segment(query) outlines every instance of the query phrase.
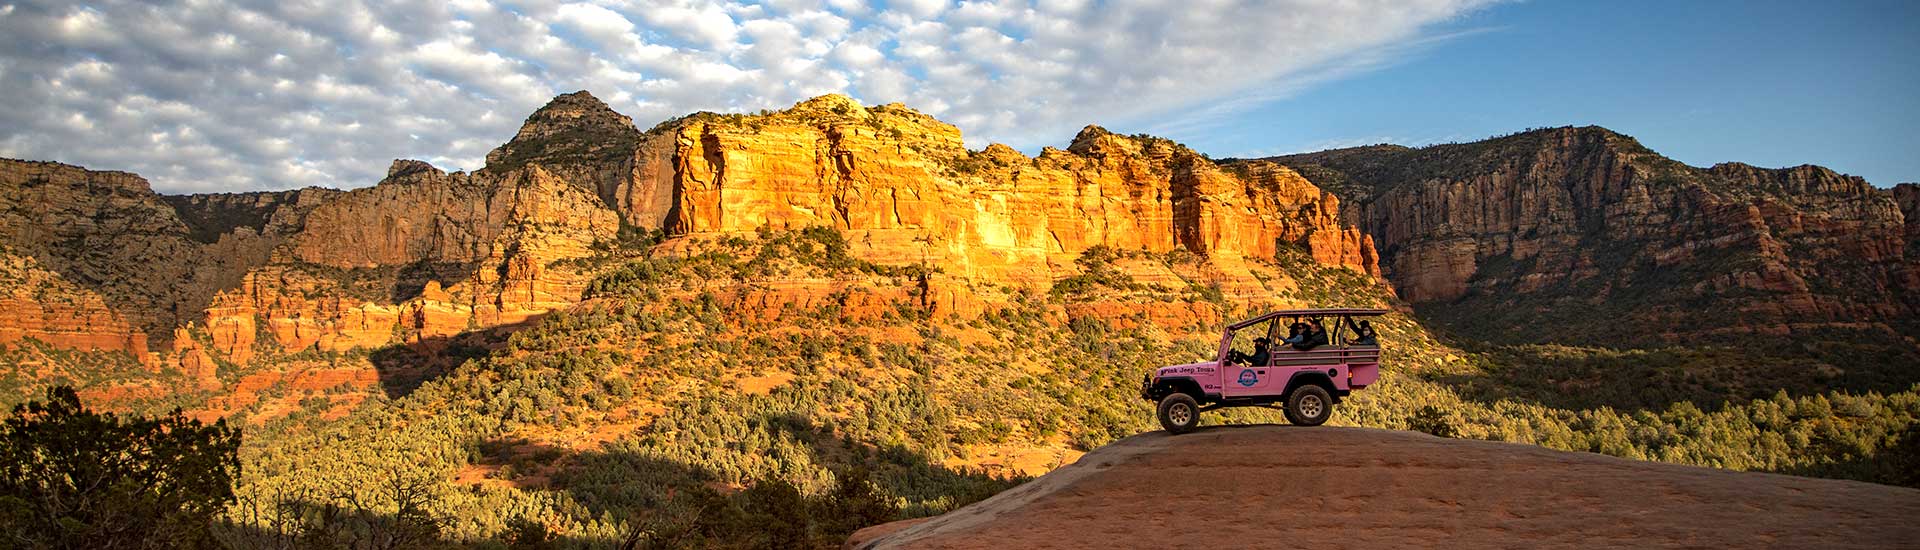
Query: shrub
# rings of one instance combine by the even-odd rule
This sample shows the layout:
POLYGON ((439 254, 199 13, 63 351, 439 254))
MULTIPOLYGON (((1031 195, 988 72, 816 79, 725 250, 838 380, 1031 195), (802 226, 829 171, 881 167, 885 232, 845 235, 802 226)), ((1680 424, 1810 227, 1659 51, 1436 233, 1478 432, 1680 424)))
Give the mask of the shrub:
POLYGON ((214 545, 211 528, 215 516, 234 500, 233 481, 239 470, 240 431, 219 421, 207 426, 176 411, 161 418, 125 417, 84 409, 72 387, 49 388, 46 401, 20 404, 0 428, 0 531, 8 543, 33 548, 205 547, 214 545))

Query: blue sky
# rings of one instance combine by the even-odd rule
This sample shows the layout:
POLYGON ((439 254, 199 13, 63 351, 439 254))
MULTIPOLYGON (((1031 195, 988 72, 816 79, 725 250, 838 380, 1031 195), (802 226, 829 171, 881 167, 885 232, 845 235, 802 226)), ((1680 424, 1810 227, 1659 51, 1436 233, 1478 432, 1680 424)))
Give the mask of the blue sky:
POLYGON ((557 94, 586 89, 643 126, 698 110, 745 112, 784 107, 823 93, 846 93, 869 104, 901 102, 961 127, 971 148, 1002 141, 1028 152, 1064 144, 1085 124, 1165 135, 1217 156, 1257 156, 1384 142, 1414 145, 1478 139, 1531 127, 1594 123, 1635 136, 1657 151, 1698 166, 1732 159, 1768 167, 1818 163, 1886 185, 1920 179, 1919 128, 1920 2, 1502 2, 1495 0, 876 0, 388 0, 81 0, 0 0, 0 135, 0 155, 138 172, 164 193, 372 186, 393 158, 423 159, 450 170, 480 168, 487 151, 510 138, 525 116, 557 94))
POLYGON ((1449 36, 1371 72, 1333 82, 1242 112, 1243 121, 1178 137, 1217 156, 1256 156, 1385 142, 1413 145, 1480 139, 1531 127, 1596 124, 1630 135, 1667 156, 1701 167, 1730 160, 1769 167, 1817 164, 1863 177, 1880 186, 1920 180, 1920 2, 1532 2, 1497 5, 1436 27, 1431 34, 1449 36))

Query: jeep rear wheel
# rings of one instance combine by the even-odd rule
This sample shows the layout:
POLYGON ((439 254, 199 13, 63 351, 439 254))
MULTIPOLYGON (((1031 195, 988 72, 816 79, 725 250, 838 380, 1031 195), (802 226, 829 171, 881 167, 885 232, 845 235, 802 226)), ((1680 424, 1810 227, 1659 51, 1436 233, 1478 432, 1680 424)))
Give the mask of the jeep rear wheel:
POLYGON ((1158 405, 1157 414, 1160 423, 1166 431, 1175 434, 1182 434, 1193 430, 1199 422, 1200 412, 1196 400, 1190 395, 1183 393, 1174 393, 1163 398, 1158 405))
POLYGON ((1319 386, 1310 384, 1297 387, 1288 397, 1285 415, 1292 424, 1302 426, 1316 426, 1322 424, 1332 415, 1332 401, 1327 391, 1319 386))

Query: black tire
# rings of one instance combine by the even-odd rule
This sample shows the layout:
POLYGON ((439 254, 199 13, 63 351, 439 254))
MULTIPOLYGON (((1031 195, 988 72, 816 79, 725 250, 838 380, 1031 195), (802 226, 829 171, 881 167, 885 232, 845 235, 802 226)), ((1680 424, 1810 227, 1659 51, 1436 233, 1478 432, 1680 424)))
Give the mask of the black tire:
POLYGON ((1288 397, 1285 415, 1292 424, 1300 426, 1319 426, 1331 417, 1333 403, 1328 392, 1318 385, 1307 384, 1298 387, 1292 391, 1288 397))
POLYGON ((1200 415, 1200 411, 1196 400, 1190 395, 1183 393, 1174 393, 1163 398, 1157 408, 1157 416, 1162 427, 1171 434, 1181 434, 1189 432, 1198 426, 1200 415))

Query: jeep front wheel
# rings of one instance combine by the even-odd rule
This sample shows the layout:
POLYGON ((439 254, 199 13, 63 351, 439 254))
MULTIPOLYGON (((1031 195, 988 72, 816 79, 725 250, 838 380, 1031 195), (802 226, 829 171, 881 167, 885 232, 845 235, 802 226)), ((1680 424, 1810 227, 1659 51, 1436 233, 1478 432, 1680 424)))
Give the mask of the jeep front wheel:
POLYGON ((1183 393, 1173 393, 1163 398, 1158 405, 1158 420, 1165 430, 1173 434, 1183 434, 1191 431, 1198 425, 1200 413, 1196 400, 1190 395, 1183 393))
POLYGON ((1288 397, 1285 415, 1292 424, 1302 426, 1317 426, 1323 423, 1330 417, 1332 410, 1332 401, 1327 391, 1319 386, 1310 384, 1297 387, 1288 397))

